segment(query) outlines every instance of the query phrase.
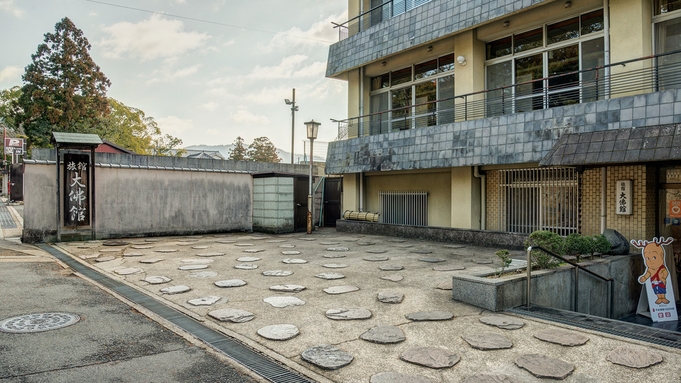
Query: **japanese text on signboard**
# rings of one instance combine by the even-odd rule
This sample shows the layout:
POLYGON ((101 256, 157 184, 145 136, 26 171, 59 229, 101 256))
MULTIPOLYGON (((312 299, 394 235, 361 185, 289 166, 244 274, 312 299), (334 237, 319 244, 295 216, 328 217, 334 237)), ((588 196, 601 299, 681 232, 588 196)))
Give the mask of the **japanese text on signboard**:
POLYGON ((64 192, 64 204, 65 208, 64 215, 64 226, 86 226, 90 224, 89 211, 89 183, 88 185, 89 155, 65 153, 64 156, 64 192))

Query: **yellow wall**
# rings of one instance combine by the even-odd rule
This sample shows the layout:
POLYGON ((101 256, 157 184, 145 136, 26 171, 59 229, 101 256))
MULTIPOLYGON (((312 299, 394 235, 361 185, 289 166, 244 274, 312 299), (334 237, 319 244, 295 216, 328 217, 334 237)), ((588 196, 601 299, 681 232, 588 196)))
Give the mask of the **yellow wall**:
POLYGON ((470 167, 451 168, 451 201, 455 201, 451 205, 451 227, 455 228, 470 229, 480 229, 480 181, 473 176, 473 169, 470 167))
MULTIPOLYGON (((652 54, 652 6, 650 1, 646 0, 611 0, 610 5, 610 16, 611 62, 616 62, 646 56, 652 54)), ((626 68, 620 68, 614 67, 612 72, 616 72, 621 69, 629 71, 635 68, 631 65, 641 65, 636 63, 628 64, 626 68)))
POLYGON ((359 211, 359 191, 358 174, 347 174, 342 176, 342 191, 343 189, 341 204, 341 213, 347 210, 355 211, 359 211))
MULTIPOLYGON (((348 72, 348 118, 356 117, 360 116, 360 84, 359 77, 360 69, 356 69, 348 72)), ((358 135, 356 124, 354 124, 355 128, 348 128, 348 138, 356 138, 358 135)))

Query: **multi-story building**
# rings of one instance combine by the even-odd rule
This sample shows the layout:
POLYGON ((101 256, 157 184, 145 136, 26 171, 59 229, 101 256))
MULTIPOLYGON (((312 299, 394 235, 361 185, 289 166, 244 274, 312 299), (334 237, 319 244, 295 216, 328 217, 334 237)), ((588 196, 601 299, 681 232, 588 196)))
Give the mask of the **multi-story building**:
POLYGON ((655 236, 672 236, 681 244, 681 53, 681 1, 677 0, 349 0, 350 21, 338 23, 339 41, 330 47, 326 77, 348 81, 348 116, 339 125, 339 139, 329 145, 326 173, 343 175, 343 209, 379 212, 384 223, 527 233, 543 228, 565 235, 574 232, 590 235, 599 234, 605 227, 616 229, 630 239, 650 239, 655 236))

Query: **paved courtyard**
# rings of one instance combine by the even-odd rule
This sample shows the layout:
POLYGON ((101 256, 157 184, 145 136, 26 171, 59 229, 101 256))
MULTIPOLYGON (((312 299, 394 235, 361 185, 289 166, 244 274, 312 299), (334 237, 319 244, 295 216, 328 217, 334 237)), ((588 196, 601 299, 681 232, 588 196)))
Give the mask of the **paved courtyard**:
POLYGON ((80 260, 190 315, 318 381, 347 382, 541 382, 541 377, 562 379, 566 382, 679 381, 681 374, 681 351, 521 317, 501 316, 451 299, 451 278, 453 274, 493 270, 498 260, 494 253, 497 249, 385 237, 339 233, 332 229, 322 229, 311 234, 270 235, 246 233, 184 237, 143 238, 58 244, 59 248, 80 260))

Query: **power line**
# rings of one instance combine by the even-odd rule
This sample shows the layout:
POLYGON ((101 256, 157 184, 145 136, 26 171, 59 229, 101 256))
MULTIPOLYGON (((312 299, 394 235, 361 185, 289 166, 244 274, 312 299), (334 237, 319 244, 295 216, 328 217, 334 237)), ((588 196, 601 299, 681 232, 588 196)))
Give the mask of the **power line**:
POLYGON ((93 0, 85 0, 85 1, 98 4, 126 9, 142 12, 166 16, 193 21, 228 27, 235 28, 269 34, 286 36, 288 37, 320 42, 331 44, 335 42, 330 41, 301 36, 287 34, 279 32, 275 32, 258 29, 223 23, 207 20, 172 14, 133 7, 93 0))

